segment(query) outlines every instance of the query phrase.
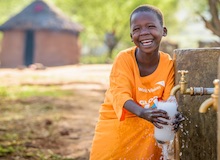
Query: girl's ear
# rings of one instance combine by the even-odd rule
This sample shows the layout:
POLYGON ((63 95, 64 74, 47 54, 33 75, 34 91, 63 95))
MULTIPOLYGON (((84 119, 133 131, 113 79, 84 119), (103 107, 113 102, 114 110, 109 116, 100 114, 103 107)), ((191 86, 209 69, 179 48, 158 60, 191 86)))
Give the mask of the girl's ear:
POLYGON ((163 36, 165 37, 167 35, 168 31, 166 27, 163 27, 163 36))
POLYGON ((133 42, 132 34, 130 32, 131 42, 133 42))

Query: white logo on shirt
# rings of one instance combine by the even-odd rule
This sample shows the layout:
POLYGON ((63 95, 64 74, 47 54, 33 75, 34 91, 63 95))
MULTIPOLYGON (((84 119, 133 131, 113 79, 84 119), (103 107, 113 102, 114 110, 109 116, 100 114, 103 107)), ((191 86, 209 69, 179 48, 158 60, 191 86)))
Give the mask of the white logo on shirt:
POLYGON ((145 107, 143 108, 149 108, 150 107, 150 103, 151 105, 153 101, 153 104, 158 105, 154 103, 157 101, 158 97, 159 96, 155 96, 151 98, 147 101, 145 100, 140 100, 139 103, 141 105, 145 107))
POLYGON ((163 87, 165 87, 165 81, 160 81, 155 84, 160 85, 153 88, 148 88, 150 89, 138 87, 138 90, 142 92, 149 93, 151 93, 161 89, 161 85, 163 87))
POLYGON ((158 84, 162 86, 165 87, 165 81, 160 81, 155 84, 158 84))
MULTIPOLYGON (((160 81, 154 84, 157 85, 153 88, 148 88, 150 89, 138 87, 138 91, 146 93, 152 93, 158 90, 159 90, 163 87, 165 87, 165 81, 160 81)), ((145 107, 146 108, 153 107, 155 108, 157 104, 155 104, 158 98, 158 96, 155 96, 153 97, 148 100, 141 100, 140 99, 139 104, 145 107)))

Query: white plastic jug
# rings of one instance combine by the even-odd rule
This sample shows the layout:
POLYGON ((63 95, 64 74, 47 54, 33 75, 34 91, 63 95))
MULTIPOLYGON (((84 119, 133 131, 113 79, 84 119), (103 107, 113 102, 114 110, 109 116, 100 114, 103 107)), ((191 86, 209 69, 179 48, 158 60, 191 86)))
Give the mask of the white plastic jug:
POLYGON ((174 131, 172 129, 174 128, 171 125, 171 124, 174 120, 175 116, 177 113, 177 106, 178 108, 177 102, 175 96, 170 96, 167 101, 158 101, 157 105, 157 109, 165 110, 170 118, 170 120, 160 118, 163 120, 168 122, 168 125, 160 125, 164 128, 160 129, 156 127, 155 126, 155 131, 154 136, 157 141, 163 143, 169 142, 173 140, 175 135, 174 131))

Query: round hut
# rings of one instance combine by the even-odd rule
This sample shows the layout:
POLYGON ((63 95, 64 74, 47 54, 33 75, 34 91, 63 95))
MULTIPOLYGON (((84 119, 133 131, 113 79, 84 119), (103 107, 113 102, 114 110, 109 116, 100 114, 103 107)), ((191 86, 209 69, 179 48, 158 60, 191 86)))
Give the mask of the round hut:
POLYGON ((12 68, 20 66, 28 66, 35 63, 39 63, 45 66, 55 66, 70 65, 75 64, 79 62, 80 52, 79 34, 83 29, 81 25, 76 23, 72 21, 61 12, 58 8, 51 4, 46 3, 42 0, 36 0, 26 7, 19 13, 11 18, 0 26, 0 29, 3 33, 3 37, 1 46, 0 57, 0 66, 3 68, 12 68))

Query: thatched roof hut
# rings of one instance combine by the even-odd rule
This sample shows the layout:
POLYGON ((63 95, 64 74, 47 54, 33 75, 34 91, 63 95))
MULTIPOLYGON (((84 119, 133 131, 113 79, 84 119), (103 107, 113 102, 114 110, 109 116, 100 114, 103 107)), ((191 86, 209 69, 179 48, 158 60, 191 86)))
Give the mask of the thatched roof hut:
POLYGON ((68 18, 56 7, 54 5, 45 3, 43 0, 35 0, 35 1, 22 10, 22 11, 10 19, 0 26, 0 31, 3 31, 4 33, 0 55, 1 67, 16 67, 22 65, 28 66, 34 63, 40 63, 46 66, 52 66, 69 65, 74 64, 79 62, 80 50, 79 38, 79 34, 83 29, 81 25, 72 21, 68 18))

